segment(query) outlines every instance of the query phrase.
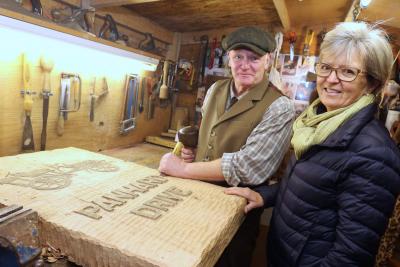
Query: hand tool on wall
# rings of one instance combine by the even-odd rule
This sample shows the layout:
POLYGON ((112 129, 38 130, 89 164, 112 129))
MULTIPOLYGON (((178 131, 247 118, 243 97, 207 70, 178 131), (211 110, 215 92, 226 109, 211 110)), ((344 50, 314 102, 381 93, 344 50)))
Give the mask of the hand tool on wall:
POLYGON ((225 67, 224 66, 224 56, 226 52, 223 48, 222 45, 222 43, 225 37, 225 35, 222 35, 220 45, 221 52, 219 56, 219 60, 218 64, 219 63, 218 67, 221 68, 225 67))
POLYGON ((121 123, 120 134, 126 134, 132 130, 136 127, 136 114, 138 98, 139 80, 137 75, 127 75, 125 83, 125 93, 124 102, 121 119, 121 123))
POLYGON ((146 88, 146 77, 142 76, 140 79, 140 95, 141 93, 140 98, 139 109, 139 113, 142 113, 144 109, 144 99, 146 88))
POLYGON ((64 132, 64 122, 67 118, 67 113, 62 110, 68 110, 68 104, 70 95, 71 81, 70 79, 63 79, 62 77, 61 81, 60 94, 60 109, 56 131, 59 136, 62 136, 64 132))
POLYGON ((210 52, 210 59, 208 63, 208 69, 212 69, 214 66, 214 60, 216 53, 215 55, 215 51, 217 47, 217 39, 215 38, 213 38, 213 40, 210 52))
POLYGON ((190 79, 190 83, 188 84, 192 87, 194 83, 195 73, 199 72, 199 70, 195 69, 194 65, 191 66, 193 66, 192 69, 190 79))
POLYGON ((154 87, 157 86, 157 83, 154 83, 153 79, 148 79, 146 84, 148 93, 147 114, 147 120, 148 120, 152 119, 154 115, 155 99, 156 98, 155 94, 153 90, 154 87))
POLYGON ((169 129, 172 129, 172 123, 173 117, 175 113, 176 109, 178 94, 179 90, 176 84, 177 80, 176 78, 177 70, 177 64, 175 64, 175 68, 169 68, 172 70, 171 75, 172 78, 171 81, 170 85, 171 89, 171 110, 169 122, 169 129))
POLYGON ((198 70, 198 74, 197 81, 199 86, 201 86, 203 84, 205 73, 206 62, 208 46, 208 36, 206 35, 204 35, 200 37, 201 44, 200 49, 200 53, 201 53, 198 60, 199 60, 199 64, 201 61, 201 76, 199 75, 200 73, 200 64, 199 67, 197 68, 198 70))
POLYGON ((100 29, 98 37, 112 41, 116 41, 120 39, 119 33, 115 22, 113 18, 110 14, 107 14, 105 17, 104 23, 100 29), (109 32, 108 37, 105 36, 105 34, 108 30, 109 32))
POLYGON ((51 84, 50 80, 51 80, 50 74, 54 66, 54 62, 50 59, 48 59, 42 56, 40 59, 40 64, 43 74, 43 87, 42 91, 43 103, 43 120, 42 124, 41 141, 41 151, 45 150, 47 134, 47 123, 49 107, 49 100, 51 95, 52 97, 51 88, 51 84))
POLYGON ((62 136, 64 132, 64 122, 67 120, 69 112, 75 112, 79 110, 81 101, 81 80, 79 75, 66 73, 61 73, 60 86, 60 107, 57 128, 57 135, 62 136), (71 95, 73 98, 73 104, 70 104, 71 95))
POLYGON ((159 97, 161 99, 167 99, 168 97, 168 87, 166 83, 167 83, 167 77, 169 64, 167 60, 164 61, 163 74, 163 83, 160 88, 159 97))
POLYGON ((269 78, 272 84, 273 83, 278 89, 282 89, 282 80, 280 75, 277 69, 277 67, 279 59, 280 51, 282 46, 283 40, 283 33, 279 32, 275 34, 276 49, 274 53, 274 60, 270 71, 269 78))
POLYGON ((141 40, 138 45, 138 48, 145 51, 152 51, 156 49, 155 42, 153 37, 152 34, 147 32, 148 33, 144 33, 145 37, 145 39, 141 40))
POLYGON ((43 10, 40 0, 31 0, 32 8, 32 12, 38 15, 42 16, 43 14, 43 10))
POLYGON ((22 147, 22 152, 34 152, 34 145, 33 132, 31 120, 31 114, 33 102, 32 95, 35 93, 29 89, 30 85, 30 74, 29 65, 26 58, 25 54, 21 54, 22 70, 22 88, 21 93, 24 97, 24 104, 23 102, 25 113, 25 121, 23 130, 22 147))
POLYGON ((89 117, 90 121, 94 121, 94 110, 96 102, 103 97, 108 93, 108 86, 107 81, 105 77, 103 77, 102 82, 102 90, 100 94, 96 95, 95 88, 96 81, 96 77, 94 77, 91 87, 92 88, 92 92, 90 96, 91 100, 90 108, 90 112, 89 117))
POLYGON ((289 31, 289 36, 288 40, 289 38, 290 52, 290 61, 294 62, 293 61, 294 59, 295 50, 294 52, 295 48, 295 44, 297 37, 296 32, 292 31, 290 33, 289 31))
POLYGON ((90 86, 91 87, 90 100, 90 106, 89 119, 90 121, 94 121, 94 114, 95 98, 95 91, 96 77, 94 77, 92 82, 90 86))
POLYGON ((91 7, 87 9, 77 8, 68 6, 63 8, 53 8, 51 11, 52 20, 57 23, 61 24, 64 26, 75 29, 82 32, 89 32, 93 34, 94 26, 94 17, 95 9, 91 7))
POLYGON ((94 25, 95 17, 95 8, 91 7, 86 8, 88 9, 83 9, 85 10, 84 15, 84 20, 86 27, 86 31, 94 35, 95 35, 95 29, 94 25))
POLYGON ((314 35, 314 31, 310 29, 311 30, 308 30, 305 38, 303 50, 303 55, 304 59, 303 61, 303 65, 308 65, 309 63, 309 52, 311 44, 313 40, 314 35))
POLYGON ((181 156, 181 150, 183 147, 192 148, 196 148, 197 146, 199 130, 200 129, 196 126, 187 126, 178 130, 178 139, 179 141, 175 146, 172 153, 177 156, 181 156))

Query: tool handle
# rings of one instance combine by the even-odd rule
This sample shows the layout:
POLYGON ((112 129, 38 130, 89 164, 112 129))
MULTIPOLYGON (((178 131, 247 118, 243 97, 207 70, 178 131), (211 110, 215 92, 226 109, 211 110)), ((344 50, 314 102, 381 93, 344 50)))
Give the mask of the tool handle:
POLYGON ((181 153, 181 151, 184 146, 182 142, 177 142, 174 148, 172 153, 177 156, 180 157, 181 153))
POLYGON ((167 99, 168 97, 168 86, 166 84, 167 79, 168 69, 169 64, 167 60, 164 61, 163 76, 163 80, 161 88, 160 86, 159 98, 162 99, 167 99))
POLYGON ((74 96, 74 111, 78 111, 80 107, 81 101, 81 90, 82 85, 81 80, 78 74, 77 76, 73 78, 72 83, 72 89, 74 96))
POLYGON ((139 113, 142 113, 144 109, 144 99, 146 87, 146 79, 143 75, 143 77, 141 77, 140 90, 140 98, 139 109, 139 113))
POLYGON ((28 91, 29 87, 30 76, 29 65, 26 59, 26 55, 24 53, 21 55, 22 61, 22 82, 24 93, 24 104, 23 102, 25 112, 27 116, 30 116, 32 110, 33 102, 32 96, 30 92, 28 91))
POLYGON ((91 96, 90 112, 89 117, 90 121, 94 121, 94 108, 95 100, 95 96, 91 96))
POLYGON ((25 53, 24 52, 21 56, 22 62, 22 82, 23 90, 28 90, 29 88, 30 75, 29 66, 28 62, 27 62, 25 53))
POLYGON ((54 66, 54 62, 50 59, 46 59, 42 56, 40 59, 40 64, 44 75, 43 82, 43 91, 44 95, 43 96, 48 98, 49 94, 51 91, 51 85, 50 78, 50 74, 54 66))
POLYGON ((49 72, 44 72, 43 85, 43 93, 44 93, 48 92, 47 93, 51 92, 50 81, 50 77, 49 72))
POLYGON ((24 98, 24 104, 23 102, 25 112, 27 116, 30 116, 31 114, 33 103, 33 99, 31 94, 26 92, 25 91, 24 98))
POLYGON ((64 124, 65 120, 63 114, 60 114, 58 118, 57 126, 56 131, 58 136, 62 136, 64 132, 64 124))
POLYGON ((306 33, 305 43, 306 45, 311 46, 312 41, 314 36, 314 31, 312 30, 308 30, 307 35, 306 33))
POLYGON ((167 60, 164 61, 163 74, 163 85, 167 85, 166 84, 167 79, 168 71, 169 64, 167 60))
POLYGON ((48 97, 43 99, 43 119, 41 137, 41 151, 43 151, 45 150, 47 134, 47 125, 48 113, 49 103, 49 99, 48 97))

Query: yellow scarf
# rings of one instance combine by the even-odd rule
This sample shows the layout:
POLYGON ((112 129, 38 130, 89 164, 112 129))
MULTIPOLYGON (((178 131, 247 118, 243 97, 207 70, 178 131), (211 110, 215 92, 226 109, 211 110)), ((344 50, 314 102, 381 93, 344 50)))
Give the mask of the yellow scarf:
POLYGON ((341 125, 364 107, 374 102, 374 95, 370 94, 363 96, 357 101, 349 106, 320 114, 316 114, 317 107, 320 103, 320 99, 316 99, 296 120, 293 125, 293 136, 291 142, 295 152, 296 158, 298 159, 313 145, 320 144, 341 125))

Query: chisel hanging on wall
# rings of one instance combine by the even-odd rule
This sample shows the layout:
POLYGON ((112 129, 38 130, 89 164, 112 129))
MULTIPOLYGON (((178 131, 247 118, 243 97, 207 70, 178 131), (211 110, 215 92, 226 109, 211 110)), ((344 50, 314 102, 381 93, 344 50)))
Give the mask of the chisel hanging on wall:
POLYGON ((41 141, 41 146, 40 150, 42 151, 45 150, 46 145, 47 131, 47 123, 49 107, 49 100, 52 95, 51 91, 50 74, 54 66, 54 62, 52 60, 48 59, 47 59, 42 56, 40 59, 40 64, 43 74, 43 87, 42 91, 43 103, 43 120, 42 124, 41 141))
POLYGON ((32 152, 35 150, 34 145, 33 132, 31 120, 31 114, 33 102, 32 95, 34 94, 29 88, 30 74, 29 65, 26 59, 25 53, 21 55, 22 69, 22 88, 21 93, 24 97, 24 102, 23 102, 25 113, 25 121, 23 130, 22 147, 22 152, 32 152))

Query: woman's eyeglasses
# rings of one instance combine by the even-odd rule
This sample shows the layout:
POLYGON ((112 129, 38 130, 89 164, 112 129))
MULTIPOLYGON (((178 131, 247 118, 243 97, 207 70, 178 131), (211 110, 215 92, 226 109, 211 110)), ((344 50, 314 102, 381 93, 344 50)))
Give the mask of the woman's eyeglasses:
POLYGON ((343 67, 335 68, 328 64, 322 63, 316 63, 315 66, 315 70, 317 75, 321 77, 327 77, 331 74, 332 70, 336 72, 336 76, 339 80, 343 81, 348 82, 354 81, 360 73, 364 73, 366 72, 359 69, 351 67, 343 67))

